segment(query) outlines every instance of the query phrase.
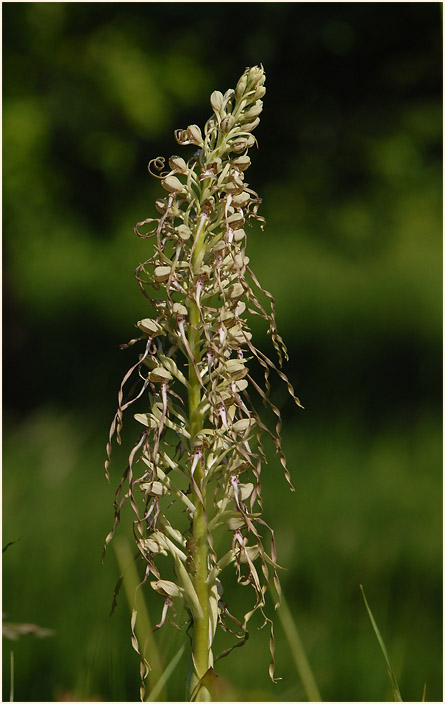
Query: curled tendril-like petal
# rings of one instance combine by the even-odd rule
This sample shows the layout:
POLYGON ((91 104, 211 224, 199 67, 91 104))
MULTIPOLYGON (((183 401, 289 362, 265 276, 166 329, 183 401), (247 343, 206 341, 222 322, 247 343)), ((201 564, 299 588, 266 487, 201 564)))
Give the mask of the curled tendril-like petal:
POLYGON ((147 169, 150 174, 156 178, 162 179, 170 172, 160 173, 155 172, 162 172, 165 166, 165 158, 160 156, 150 160, 147 166, 147 169), (153 171, 154 168, 157 171, 153 171))

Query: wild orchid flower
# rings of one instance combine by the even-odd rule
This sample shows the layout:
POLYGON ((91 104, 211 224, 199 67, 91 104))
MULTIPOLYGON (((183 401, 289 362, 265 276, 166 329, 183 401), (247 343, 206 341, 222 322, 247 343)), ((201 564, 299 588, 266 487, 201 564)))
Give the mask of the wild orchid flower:
MULTIPOLYGON (((284 373, 254 344, 247 319, 254 314, 265 320, 281 366, 288 353, 276 327, 273 296, 260 285, 249 264, 245 226, 256 220, 263 229, 265 220, 258 215, 260 198, 244 179, 250 163, 249 149, 257 143, 252 131, 258 126, 263 105, 265 74, 261 65, 245 70, 234 90, 212 92, 210 101, 213 113, 202 131, 196 124, 174 132, 180 146, 194 145, 196 151, 187 161, 179 156, 153 159, 148 171, 158 179, 166 194, 154 203, 158 215, 139 222, 134 229, 139 237, 152 240, 150 257, 136 268, 136 278, 151 307, 150 316, 136 323, 140 335, 123 347, 140 343, 142 352, 123 379, 118 396, 118 409, 110 429, 106 466, 107 477, 113 436, 120 442, 123 412, 138 401, 143 408, 133 416, 142 428, 133 446, 115 498, 115 523, 105 542, 106 549, 120 520, 122 506, 129 501, 134 512, 133 535, 145 571, 141 584, 148 582, 163 601, 158 629, 168 617, 175 620, 175 604, 182 601, 191 624, 192 648, 191 700, 210 701, 211 677, 216 661, 247 640, 249 620, 259 610, 270 630, 270 677, 274 679, 274 625, 264 611, 266 590, 271 580, 279 594, 274 532, 263 519, 260 477, 265 456, 261 440, 263 432, 272 438, 289 485, 293 489, 281 444, 281 415, 269 398, 271 373, 275 372, 285 383, 296 404, 301 405, 284 373), (234 578, 241 585, 252 587, 253 605, 244 615, 233 615, 224 599, 224 582, 234 578), (276 416, 275 429, 265 426, 250 396, 252 389, 276 416), (234 636, 233 646, 218 654, 212 652, 218 626, 234 636), (249 362, 255 358, 264 370, 264 389, 250 374, 249 362), (161 577, 164 558, 170 555, 174 568, 174 581, 161 577), (124 401, 124 388, 137 375, 136 390, 124 401), (258 298, 268 298, 269 312, 258 298)), ((150 668, 134 632, 136 612, 132 617, 133 644, 141 656, 142 687, 150 668)))

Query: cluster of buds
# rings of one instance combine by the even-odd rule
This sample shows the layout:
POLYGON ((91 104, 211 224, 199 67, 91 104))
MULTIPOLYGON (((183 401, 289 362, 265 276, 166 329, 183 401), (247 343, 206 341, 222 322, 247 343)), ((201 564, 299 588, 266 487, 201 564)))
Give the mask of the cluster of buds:
POLYGON ((212 92, 210 101, 213 113, 202 131, 196 124, 175 132, 177 143, 198 147, 187 161, 178 156, 150 161, 149 172, 158 178, 166 194, 155 203, 158 216, 145 219, 134 227, 138 237, 153 239, 152 256, 136 268, 136 278, 154 313, 136 324, 141 335, 124 346, 142 343, 143 351, 123 379, 118 396, 119 406, 110 430, 106 466, 107 477, 113 435, 119 441, 124 410, 137 402, 145 405, 134 417, 143 428, 131 451, 115 500, 115 525, 105 541, 107 546, 118 524, 123 504, 129 500, 135 513, 132 530, 145 569, 144 580, 164 599, 162 624, 168 611, 173 619, 175 600, 182 600, 193 625, 204 620, 209 654, 204 666, 194 661, 196 686, 216 660, 211 646, 218 624, 244 642, 248 636, 247 623, 255 612, 259 610, 270 627, 271 673, 274 678, 273 625, 264 610, 266 586, 272 579, 279 594, 273 530, 263 521, 260 478, 262 462, 266 461, 261 440, 264 431, 271 437, 292 488, 280 439, 281 416, 269 397, 271 371, 278 374, 299 406, 299 402, 281 366, 288 353, 277 331, 272 294, 262 288, 251 269, 246 251, 246 227, 257 220, 262 228, 265 220, 257 214, 261 200, 244 179, 250 163, 249 149, 257 143, 252 131, 258 126, 263 105, 265 75, 262 66, 246 69, 234 90, 212 92), (223 571, 232 563, 238 584, 251 586, 255 595, 252 607, 242 618, 231 614, 223 598, 223 571), (265 320, 277 355, 279 366, 254 346, 247 316, 256 314, 265 320), (274 412, 277 422, 273 431, 263 423, 251 398, 251 389, 274 412), (159 555, 173 558, 176 581, 161 579, 159 555), (249 373, 249 360, 255 358, 264 370, 264 389, 249 373), (223 526, 227 533, 225 552, 217 554, 215 532, 223 526), (139 377, 137 391, 125 400, 124 387, 136 373, 139 377), (269 534, 267 553, 263 534, 269 534), (174 512, 179 503, 183 513, 174 512))

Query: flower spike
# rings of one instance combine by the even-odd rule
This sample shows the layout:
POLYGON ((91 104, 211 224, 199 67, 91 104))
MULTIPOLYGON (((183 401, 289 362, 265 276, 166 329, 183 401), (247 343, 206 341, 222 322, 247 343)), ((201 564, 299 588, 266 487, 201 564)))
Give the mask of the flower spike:
MULTIPOLYGON (((301 405, 281 367, 288 353, 276 327, 274 298, 260 283, 248 264, 246 226, 256 220, 263 229, 265 220, 257 214, 261 199, 245 180, 250 163, 249 149, 258 143, 252 133, 258 126, 263 107, 265 75, 262 65, 245 69, 234 90, 214 91, 210 97, 212 113, 202 131, 195 123, 174 133, 180 146, 192 145, 198 149, 188 157, 175 156, 150 160, 148 172, 158 179, 166 194, 154 203, 159 217, 146 217, 135 226, 137 236, 151 241, 151 255, 134 273, 142 292, 151 305, 146 317, 135 324, 140 334, 124 347, 145 344, 138 362, 132 364, 118 391, 118 407, 107 442, 107 478, 113 437, 120 441, 124 411, 134 404, 134 419, 144 427, 133 446, 115 497, 115 520, 104 546, 108 545, 119 523, 123 506, 128 500, 134 512, 133 531, 144 575, 139 588, 148 582, 161 599, 157 630, 168 620, 176 624, 176 605, 183 604, 192 630, 191 700, 210 701, 215 662, 247 642, 250 617, 258 610, 269 629, 271 661, 268 673, 275 680, 274 625, 264 611, 269 581, 279 593, 274 532, 262 518, 261 469, 265 456, 261 440, 263 431, 271 437, 288 483, 292 486, 281 443, 281 417, 279 409, 269 400, 272 373, 284 382, 296 405, 301 405), (233 616, 222 598, 224 582, 231 577, 252 590, 253 604, 243 616, 233 616), (278 366, 255 346, 248 324, 251 314, 264 319, 278 358, 278 366), (234 645, 214 657, 213 642, 218 626, 235 637, 234 645), (258 400, 269 406, 276 418, 275 429, 268 428, 258 415, 258 400), (171 557, 175 581, 162 579, 161 568, 166 555, 171 557), (249 360, 256 359, 265 374, 263 384, 249 373, 249 360), (221 532, 222 557, 215 549, 215 532, 221 532), (136 383, 128 398, 123 394, 131 377, 136 383), (257 393, 256 404, 250 399, 249 388, 257 393)), ((135 634, 136 615, 133 611, 131 626, 133 646, 141 656, 142 699, 149 668, 135 634)))

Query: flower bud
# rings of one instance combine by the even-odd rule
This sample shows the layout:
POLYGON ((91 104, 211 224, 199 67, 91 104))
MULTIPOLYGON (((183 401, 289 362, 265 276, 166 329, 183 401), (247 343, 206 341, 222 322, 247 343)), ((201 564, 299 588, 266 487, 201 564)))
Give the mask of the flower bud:
POLYGON ((245 207, 249 201, 250 201, 251 197, 249 193, 245 191, 242 191, 242 192, 234 195, 232 200, 233 204, 241 207, 245 207))
POLYGON ((260 122, 260 118, 257 117, 256 119, 251 122, 246 123, 248 124, 243 124, 243 125, 242 129, 245 131, 250 132, 254 130, 258 125, 260 122))
POLYGON ((136 421, 149 428, 156 428, 158 424, 156 419, 153 414, 147 413, 138 413, 133 415, 136 421))
POLYGON ((162 328, 160 324, 154 320, 149 318, 144 319, 137 322, 137 327, 143 332, 147 334, 152 337, 157 335, 164 334, 162 328))
POLYGON ((252 338, 252 334, 247 330, 241 329, 238 325, 238 328, 233 328, 230 332, 230 340, 231 344, 243 345, 252 338))
POLYGON ((231 149, 234 153, 239 154, 247 149, 247 141, 246 139, 242 139, 236 141, 231 144, 231 149))
POLYGON ((203 140, 201 131, 198 125, 194 124, 187 127, 187 135, 188 133, 190 143, 202 147, 203 145, 203 140))
POLYGON ((238 212, 236 212, 232 214, 227 218, 227 221, 230 227, 234 230, 240 227, 244 224, 244 218, 242 214, 238 212))
POLYGON ((162 496, 168 493, 168 488, 159 481, 153 481, 151 482, 147 482, 140 485, 141 490, 145 492, 146 494, 154 496, 162 496))
POLYGON ((250 166, 251 162, 249 156, 245 155, 236 158, 232 160, 231 164, 241 171, 244 171, 250 166))
POLYGON ((151 587, 160 594, 165 597, 177 597, 182 596, 182 592, 181 588, 174 583, 168 580, 163 580, 159 580, 150 582, 151 587))
POLYGON ((177 234, 181 239, 182 240, 187 240, 189 239, 191 235, 191 231, 189 227, 184 224, 183 224, 179 226, 175 230, 177 234))
POLYGON ((212 251, 217 254, 220 253, 219 255, 220 257, 223 252, 223 250, 225 250, 227 246, 227 243, 223 240, 221 240, 215 244, 212 248, 212 251))
MULTIPOLYGON (((146 538, 138 541, 138 544, 143 551, 147 551, 156 554, 160 553, 161 554, 166 555, 168 554, 166 550, 161 548, 161 547, 157 541, 151 538, 146 538)), ((146 484, 141 484, 140 487, 144 492, 146 484)))
POLYGON ((231 130, 235 123, 235 119, 232 115, 228 115, 222 120, 221 125, 221 130, 224 132, 228 132, 231 130))
POLYGON ((243 286, 239 283, 234 283, 229 287, 227 291, 230 298, 233 299, 238 298, 243 295, 244 291, 244 290, 243 286))
POLYGON ((246 308, 246 305, 244 301, 239 301, 235 309, 235 315, 239 317, 241 315, 245 312, 246 308))
POLYGON ((235 358, 234 359, 230 359, 225 362, 225 369, 228 373, 230 377, 236 380, 242 378, 248 374, 248 370, 242 362, 235 358))
POLYGON ((226 192, 230 192, 231 193, 239 191, 243 188, 243 184, 236 183, 236 181, 232 180, 231 180, 221 186, 226 192))
POLYGON ((180 303, 176 302, 173 304, 172 311, 173 313, 181 316, 184 317, 188 315, 188 311, 186 307, 180 303))
POLYGON ((219 91, 215 91, 211 94, 210 99, 210 101, 212 108, 216 114, 220 114, 223 107, 224 99, 224 98, 223 94, 219 91))
POLYGON ((245 390, 248 386, 248 381, 245 379, 239 379, 234 382, 235 389, 238 393, 241 391, 245 390))
POLYGON ((260 86, 255 92, 253 99, 255 101, 261 98, 266 94, 266 90, 265 86, 260 86))
POLYGON ((150 381, 160 383, 166 382, 171 380, 172 376, 169 371, 168 371, 162 367, 157 367, 153 370, 149 374, 150 381))
POLYGON ((244 229, 241 228, 234 231, 234 238, 237 242, 241 240, 245 237, 246 233, 245 233, 244 229))
POLYGON ((250 69, 247 78, 247 84, 249 89, 251 90, 255 88, 259 87, 263 85, 265 81, 265 76, 264 69, 260 66, 255 66, 250 69))
POLYGON ((176 171, 176 172, 184 174, 188 172, 187 164, 186 163, 184 159, 178 156, 172 156, 169 160, 169 164, 171 169, 176 171))
POLYGON ((154 270, 154 276, 156 281, 159 282, 167 281, 170 275, 171 269, 171 267, 167 266, 157 266, 154 270))
POLYGON ((242 114, 242 120, 245 121, 250 121, 254 118, 255 118, 262 112, 263 106, 263 102, 259 99, 251 108, 242 114))
POLYGON ((231 531, 236 531, 234 530, 240 529, 244 527, 244 519, 237 516, 236 516, 232 518, 230 518, 227 522, 227 529, 231 531))
POLYGON ((247 77, 247 72, 245 72, 241 77, 238 82, 236 88, 235 94, 237 99, 241 98, 241 97, 246 91, 248 78, 247 77))
POLYGON ((240 552, 239 559, 240 563, 243 564, 251 562, 255 560, 258 556, 260 552, 258 545, 254 545, 252 546, 247 546, 240 552))
POLYGON ((162 180, 161 184, 166 191, 173 193, 185 192, 185 187, 177 177, 173 176, 169 176, 162 180))
POLYGON ((244 418, 237 421, 233 424, 232 429, 234 431, 238 433, 240 433, 244 432, 249 429, 253 426, 255 422, 255 418, 249 417, 251 418, 244 418))
POLYGON ((247 266, 249 262, 249 257, 248 257, 241 253, 237 253, 239 254, 236 254, 233 260, 235 265, 238 269, 244 266, 247 266))

